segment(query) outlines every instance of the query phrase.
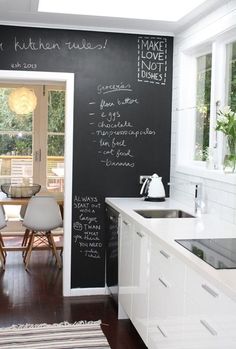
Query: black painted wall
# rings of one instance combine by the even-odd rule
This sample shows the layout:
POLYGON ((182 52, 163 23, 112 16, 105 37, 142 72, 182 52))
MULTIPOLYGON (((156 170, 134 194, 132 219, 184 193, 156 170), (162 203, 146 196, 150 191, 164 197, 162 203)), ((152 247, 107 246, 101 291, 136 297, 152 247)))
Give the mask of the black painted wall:
POLYGON ((10 27, 0 26, 0 69, 63 72, 71 72, 75 73, 73 175, 72 254, 71 287, 103 287, 105 282, 104 261, 105 255, 104 206, 104 198, 112 196, 140 196, 139 175, 156 173, 163 178, 165 186, 169 180, 170 162, 170 140, 172 81, 172 61, 173 39, 168 37, 64 30, 10 27))

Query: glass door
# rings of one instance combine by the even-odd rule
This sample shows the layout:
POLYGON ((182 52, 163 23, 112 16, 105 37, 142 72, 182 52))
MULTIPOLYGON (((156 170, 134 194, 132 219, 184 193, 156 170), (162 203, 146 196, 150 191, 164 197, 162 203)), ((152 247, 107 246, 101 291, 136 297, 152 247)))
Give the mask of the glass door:
POLYGON ((9 108, 8 101, 9 95, 15 88, 15 86, 2 86, 0 89, 0 184, 6 183, 19 184, 26 183, 31 183, 33 179, 33 159, 32 155, 33 151, 33 112, 26 115, 17 115, 9 108))
POLYGON ((33 113, 25 115, 18 115, 10 110, 8 103, 8 99, 11 92, 19 86, 12 85, 4 86, 0 86, 0 184, 4 183, 19 184, 37 183, 41 184, 42 188, 51 191, 58 191, 62 192, 64 189, 64 131, 65 109, 65 91, 62 86, 47 86, 43 85, 31 86, 27 85, 27 88, 34 90, 37 97, 37 105, 33 113))
POLYGON ((47 181, 46 179, 48 191, 57 191, 64 192, 64 137, 65 115, 65 90, 49 86, 46 89, 47 98, 48 102, 48 111, 47 134, 47 181))

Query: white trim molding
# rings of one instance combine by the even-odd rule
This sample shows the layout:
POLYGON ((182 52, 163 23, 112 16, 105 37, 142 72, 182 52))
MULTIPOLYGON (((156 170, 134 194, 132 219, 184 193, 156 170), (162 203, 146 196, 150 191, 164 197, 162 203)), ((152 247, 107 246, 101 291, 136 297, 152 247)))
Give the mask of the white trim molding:
POLYGON ((107 291, 105 287, 103 288, 74 288, 70 290, 70 294, 66 294, 65 296, 82 296, 99 295, 106 295, 107 293, 107 291))

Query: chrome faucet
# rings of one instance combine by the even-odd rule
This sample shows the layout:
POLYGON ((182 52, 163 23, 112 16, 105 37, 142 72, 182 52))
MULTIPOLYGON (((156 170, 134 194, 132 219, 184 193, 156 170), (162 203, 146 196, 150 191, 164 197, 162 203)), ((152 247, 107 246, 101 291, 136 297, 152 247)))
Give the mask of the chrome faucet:
POLYGON ((173 186, 184 185, 189 184, 194 185, 195 190, 194 193, 194 214, 197 215, 201 214, 206 212, 206 204, 203 197, 203 183, 199 182, 190 181, 184 182, 182 181, 178 183, 173 183, 171 182, 167 184, 170 185, 175 185, 173 186))
POLYGON ((205 212, 206 206, 206 205, 203 199, 203 187, 202 183, 199 183, 191 182, 191 184, 195 185, 194 203, 195 203, 194 211, 197 216, 199 214, 205 212))

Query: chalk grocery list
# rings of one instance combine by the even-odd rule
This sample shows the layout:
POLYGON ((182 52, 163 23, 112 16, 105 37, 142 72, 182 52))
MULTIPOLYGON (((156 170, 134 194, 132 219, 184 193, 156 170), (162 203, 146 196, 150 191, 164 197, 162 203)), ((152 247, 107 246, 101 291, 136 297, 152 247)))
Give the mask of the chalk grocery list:
POLYGON ((162 85, 166 85, 167 73, 167 39, 159 37, 153 37, 140 36, 138 39, 138 82, 145 82, 162 85))
POLYGON ((140 138, 143 140, 147 137, 154 137, 158 131, 147 126, 139 129, 136 124, 137 118, 132 116, 138 115, 138 111, 142 102, 136 95, 131 83, 121 83, 106 85, 99 84, 96 88, 96 98, 89 100, 89 106, 88 121, 90 130, 91 140, 96 146, 97 157, 100 164, 106 167, 116 167, 131 168, 135 167, 137 154, 135 153, 136 143, 140 138), (137 109, 137 115, 135 112, 137 109))

